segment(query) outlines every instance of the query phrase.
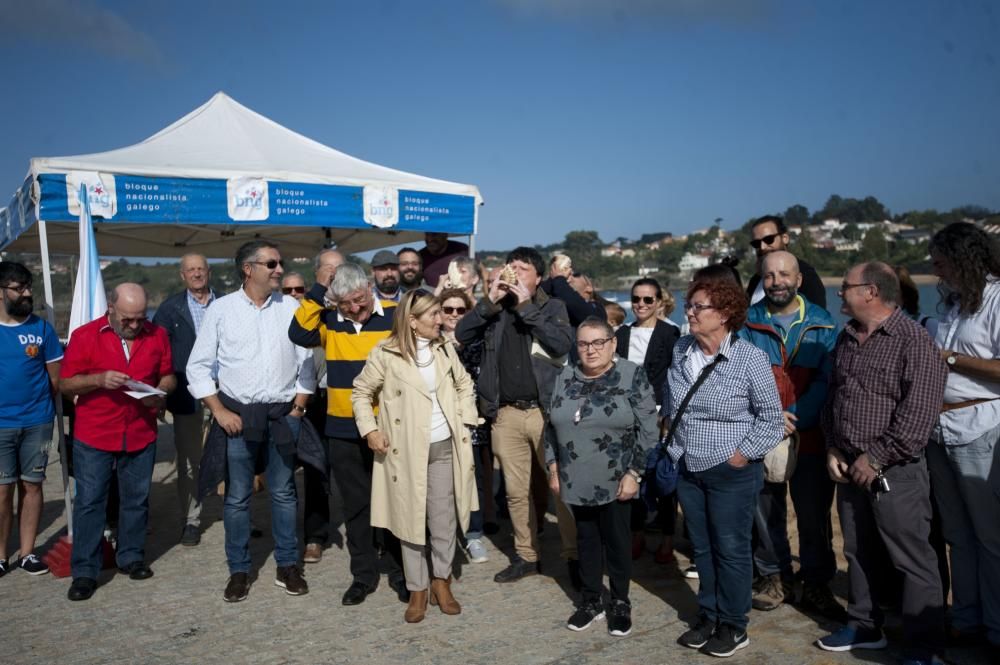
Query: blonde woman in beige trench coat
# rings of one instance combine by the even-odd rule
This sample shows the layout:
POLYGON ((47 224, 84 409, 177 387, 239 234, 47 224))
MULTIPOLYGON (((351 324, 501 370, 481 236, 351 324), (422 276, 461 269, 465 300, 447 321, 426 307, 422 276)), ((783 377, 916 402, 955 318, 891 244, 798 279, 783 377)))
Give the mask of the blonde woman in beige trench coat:
POLYGON ((411 596, 404 618, 409 624, 423 620, 428 600, 446 614, 460 614, 461 608, 450 589, 452 563, 456 548, 457 529, 467 530, 471 511, 478 509, 472 448, 468 427, 478 424, 474 385, 452 347, 441 335, 441 306, 435 295, 421 289, 406 293, 395 313, 392 334, 373 349, 364 368, 354 381, 352 399, 355 418, 360 432, 374 453, 371 505, 371 526, 387 528, 402 541, 404 571, 411 596), (430 531, 430 571, 426 553, 426 531, 430 531))

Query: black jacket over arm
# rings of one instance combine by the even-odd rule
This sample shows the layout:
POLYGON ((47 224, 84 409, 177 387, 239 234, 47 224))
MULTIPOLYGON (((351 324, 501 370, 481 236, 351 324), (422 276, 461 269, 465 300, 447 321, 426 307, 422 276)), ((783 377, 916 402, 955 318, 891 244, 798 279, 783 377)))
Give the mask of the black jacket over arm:
POLYGON ((570 285, 565 277, 558 276, 543 280, 538 287, 551 297, 560 300, 565 304, 571 325, 575 328, 587 318, 593 316, 606 321, 606 311, 600 303, 587 301, 576 291, 570 285))
MULTIPOLYGON (((653 385, 657 405, 662 405, 662 390, 672 358, 673 347, 680 336, 679 328, 657 319, 643 363, 649 382, 653 385)), ((617 345, 616 354, 623 358, 628 359, 631 330, 634 324, 629 326, 621 326, 616 333, 617 345)))

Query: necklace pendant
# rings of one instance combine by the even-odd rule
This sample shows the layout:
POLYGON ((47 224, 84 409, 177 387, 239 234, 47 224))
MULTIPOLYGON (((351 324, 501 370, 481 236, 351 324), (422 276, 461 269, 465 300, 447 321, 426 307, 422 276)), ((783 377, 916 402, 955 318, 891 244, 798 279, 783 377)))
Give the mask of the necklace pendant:
POLYGON ((576 410, 576 411, 574 415, 574 424, 578 424, 580 422, 581 418, 581 414, 582 406, 576 410))

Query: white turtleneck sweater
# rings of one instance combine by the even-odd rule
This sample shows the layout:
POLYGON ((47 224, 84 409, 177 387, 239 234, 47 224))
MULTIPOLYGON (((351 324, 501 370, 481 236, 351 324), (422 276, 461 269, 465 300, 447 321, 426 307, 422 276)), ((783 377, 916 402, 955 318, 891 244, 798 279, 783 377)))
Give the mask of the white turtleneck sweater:
POLYGON ((436 368, 436 361, 430 346, 431 341, 421 337, 416 337, 417 347, 416 356, 418 369, 426 384, 430 393, 432 401, 432 411, 430 415, 431 432, 430 437, 430 444, 451 438, 451 431, 437 397, 436 368))

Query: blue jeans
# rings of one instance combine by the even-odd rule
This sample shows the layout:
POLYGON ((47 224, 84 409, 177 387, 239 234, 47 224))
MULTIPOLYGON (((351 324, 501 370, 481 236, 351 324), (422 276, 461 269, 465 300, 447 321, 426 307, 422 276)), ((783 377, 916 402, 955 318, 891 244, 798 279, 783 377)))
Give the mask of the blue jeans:
POLYGON ((698 600, 701 614, 710 621, 728 624, 740 630, 745 630, 751 605, 752 565, 751 535, 755 502, 763 484, 763 464, 755 462, 738 469, 724 462, 705 471, 693 472, 688 470, 682 456, 677 492, 694 552, 694 561, 699 574, 698 600))
MULTIPOLYGON (((829 478, 824 454, 799 453, 795 471, 787 486, 790 491, 799 534, 800 573, 803 581, 810 584, 829 584, 836 572, 836 562, 832 542, 831 510, 834 497, 834 482, 829 478)), ((757 537, 753 558, 760 575, 781 574, 784 579, 792 577, 792 558, 787 532, 787 512, 786 485, 782 483, 766 483, 757 501, 754 519, 757 537)))
POLYGON ((117 552, 116 561, 119 568, 144 560, 144 547, 148 518, 149 494, 156 453, 155 442, 137 453, 109 452, 95 449, 75 439, 73 445, 73 460, 76 495, 74 506, 74 528, 71 566, 73 578, 85 577, 96 579, 102 567, 101 543, 105 524, 107 500, 112 473, 117 472, 120 497, 117 552))
MULTIPOLYGON (((271 501, 272 533, 275 545, 274 559, 278 567, 290 566, 298 563, 298 545, 296 528, 297 498, 294 476, 295 454, 280 455, 270 434, 267 443, 249 443, 241 436, 229 437, 227 444, 227 466, 228 472, 224 505, 225 549, 230 574, 250 572, 251 560, 249 551, 250 529, 249 503, 253 492, 253 481, 259 457, 264 470, 271 501)), ((300 426, 299 418, 286 416, 286 420, 291 428, 293 436, 297 438, 300 426)))
POLYGON ((486 499, 483 488, 483 473, 492 473, 492 468, 488 469, 484 469, 479 453, 479 448, 474 446, 473 451, 474 465, 476 484, 480 509, 470 512, 470 520, 469 527, 465 534, 466 540, 477 539, 483 537, 484 521, 484 513, 483 508, 486 499))
POLYGON ((15 484, 19 478, 24 481, 39 484, 44 482, 49 450, 52 444, 53 422, 20 428, 0 428, 0 484, 15 484))
POLYGON ((1000 429, 994 429, 965 445, 944 445, 932 439, 926 450, 935 499, 939 509, 943 534, 950 547, 953 600, 951 618, 953 628, 969 632, 985 628, 990 642, 1000 646, 1000 476, 1000 429))

